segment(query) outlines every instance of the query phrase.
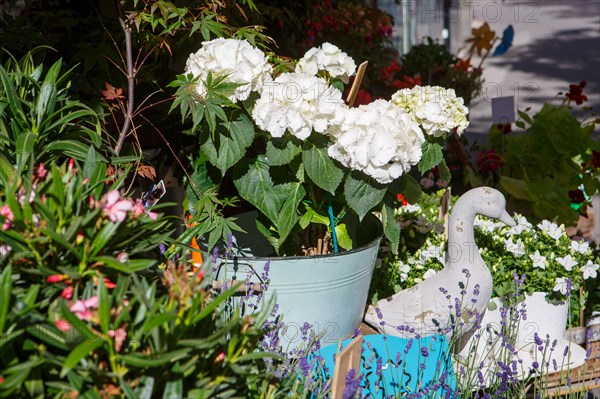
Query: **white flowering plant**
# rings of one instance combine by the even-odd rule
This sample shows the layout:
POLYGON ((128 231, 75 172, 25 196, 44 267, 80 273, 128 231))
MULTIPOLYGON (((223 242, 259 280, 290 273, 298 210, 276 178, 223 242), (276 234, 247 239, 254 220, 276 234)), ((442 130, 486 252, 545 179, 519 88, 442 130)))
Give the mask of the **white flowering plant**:
MULTIPOLYGON (((564 226, 544 220, 534 226, 524 216, 514 214, 515 226, 511 228, 500 222, 478 216, 476 220, 475 239, 481 257, 492 273, 495 296, 512 299, 535 292, 545 292, 552 300, 563 301, 569 296, 575 321, 578 309, 586 304, 588 293, 586 289, 580 291, 581 287, 592 286, 600 273, 600 257, 589 242, 580 239, 572 240, 567 236, 564 226), (514 278, 522 279, 525 274, 525 280, 517 286, 514 278)), ((400 241, 402 249, 399 255, 382 252, 382 270, 393 283, 396 292, 413 286, 434 275, 445 266, 446 246, 443 221, 438 220, 441 192, 421 196, 418 204, 399 205, 394 214, 403 227, 400 241)), ((376 293, 379 298, 390 293, 376 293)))
MULTIPOLYGON (((348 223, 361 220, 372 211, 381 213, 385 236, 391 241, 396 253, 400 230, 393 216, 395 195, 409 187, 418 192, 418 183, 409 173, 414 166, 426 171, 443 162, 440 140, 453 132, 461 133, 466 126, 466 109, 452 91, 439 88, 427 88, 428 97, 419 100, 415 94, 405 102, 381 100, 352 109, 342 97, 344 86, 357 69, 354 60, 334 45, 327 43, 311 49, 299 60, 282 60, 245 40, 220 38, 203 43, 200 49, 189 56, 184 74, 171 84, 177 91, 173 108, 179 107, 184 121, 190 117, 192 123, 189 132, 199 138, 198 152, 193 154, 195 169, 189 180, 187 208, 197 222, 190 234, 206 236, 208 249, 239 228, 226 209, 230 205, 258 211, 257 227, 279 255, 320 254, 352 249, 353 243, 347 227, 348 223)), ((394 98, 409 97, 399 92, 394 98)))

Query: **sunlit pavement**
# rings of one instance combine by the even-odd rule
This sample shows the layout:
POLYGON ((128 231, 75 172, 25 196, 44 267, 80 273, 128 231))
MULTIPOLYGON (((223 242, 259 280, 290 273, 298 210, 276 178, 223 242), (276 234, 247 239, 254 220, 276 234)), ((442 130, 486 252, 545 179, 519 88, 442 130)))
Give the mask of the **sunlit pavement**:
POLYGON ((587 104, 600 115, 600 0, 564 0, 508 1, 462 0, 462 7, 459 12, 455 7, 452 12, 452 50, 456 52, 458 43, 462 43, 470 33, 469 23, 486 22, 501 36, 505 27, 512 23, 515 31, 513 46, 506 54, 496 57, 489 57, 484 64, 484 75, 485 81, 483 94, 472 103, 470 109, 471 126, 466 131, 470 134, 486 134, 492 121, 491 98, 514 95, 517 109, 530 107, 536 111, 545 102, 555 97, 559 91, 568 91, 568 85, 584 80, 588 83, 584 90, 589 100, 587 104))

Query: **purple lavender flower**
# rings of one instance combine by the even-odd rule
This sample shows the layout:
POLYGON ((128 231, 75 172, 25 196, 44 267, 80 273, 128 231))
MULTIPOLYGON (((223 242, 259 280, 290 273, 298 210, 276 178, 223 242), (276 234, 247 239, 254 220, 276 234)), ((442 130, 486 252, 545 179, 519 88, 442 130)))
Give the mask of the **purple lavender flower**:
POLYGON ((361 385, 361 381, 356 374, 356 369, 350 369, 346 376, 346 383, 344 391, 341 399, 354 399, 361 385))
POLYGON ((427 347, 421 347, 421 355, 426 358, 430 355, 429 354, 427 347))
POLYGON ((569 351, 569 347, 567 346, 566 346, 563 353, 563 357, 566 357, 567 356, 569 351))
POLYGON ((164 255, 166 251, 166 247, 165 244, 161 243, 160 245, 159 243, 159 251, 161 255, 164 255))
POLYGON ((568 299, 571 296, 573 285, 572 279, 570 277, 567 281, 567 285, 566 290, 567 290, 566 294, 565 294, 568 299))
POLYGON ((383 365, 383 361, 382 357, 380 357, 377 359, 376 370, 376 374, 378 378, 381 378, 383 365))
POLYGON ((217 259, 219 255, 219 250, 217 246, 216 245, 213 249, 212 254, 212 262, 215 263, 216 263, 217 259))
POLYGON ((539 363, 536 361, 535 360, 532 364, 532 368, 537 370, 539 367, 539 363))
POLYGON ((310 371, 310 365, 306 357, 302 357, 299 361, 299 365, 301 372, 304 377, 306 377, 309 375, 310 371))
POLYGON ((541 346, 543 345, 543 341, 542 340, 539 336, 537 332, 534 332, 534 340, 536 345, 541 346))
POLYGON ((404 350, 404 354, 406 355, 412 346, 413 342, 413 341, 412 337, 407 343, 405 348, 404 350))

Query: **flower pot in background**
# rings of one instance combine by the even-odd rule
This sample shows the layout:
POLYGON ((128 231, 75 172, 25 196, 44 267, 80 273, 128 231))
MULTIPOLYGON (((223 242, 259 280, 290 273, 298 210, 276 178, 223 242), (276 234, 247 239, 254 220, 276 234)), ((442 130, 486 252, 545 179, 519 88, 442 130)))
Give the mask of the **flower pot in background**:
POLYGON ((335 254, 308 256, 270 257, 272 249, 264 237, 253 228, 256 212, 238 216, 238 222, 248 233, 235 234, 235 247, 230 250, 231 255, 226 258, 222 252, 215 258, 206 254, 205 258, 214 272, 214 279, 219 282, 247 281, 256 287, 265 285, 267 277, 268 281, 263 301, 275 296, 277 306, 277 314, 281 314, 286 328, 280 337, 281 343, 284 349, 298 348, 304 343, 301 332, 306 330, 305 323, 309 323, 313 332, 321 335, 321 344, 331 344, 350 337, 361 323, 382 234, 381 222, 370 214, 359 224, 350 229, 356 249, 335 254))
POLYGON ((569 307, 568 302, 552 303, 548 301, 546 293, 536 292, 531 295, 527 295, 523 302, 519 303, 518 308, 525 307, 526 313, 526 320, 520 320, 517 333, 516 346, 524 367, 535 368, 534 361, 541 367, 546 363, 549 372, 575 368, 585 363, 586 351, 578 345, 565 339, 569 307), (558 370, 553 370, 555 361, 558 370))

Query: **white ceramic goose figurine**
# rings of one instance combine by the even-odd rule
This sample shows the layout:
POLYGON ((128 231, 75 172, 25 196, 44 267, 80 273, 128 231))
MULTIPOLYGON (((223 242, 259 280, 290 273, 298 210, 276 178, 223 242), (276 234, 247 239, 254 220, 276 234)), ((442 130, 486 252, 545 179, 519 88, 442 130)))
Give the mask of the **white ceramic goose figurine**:
POLYGON ((450 338, 453 323, 451 315, 457 316, 455 297, 462 303, 460 314, 464 325, 460 335, 467 334, 472 330, 476 312, 483 313, 492 295, 493 280, 491 274, 480 255, 474 240, 474 222, 477 214, 497 219, 511 226, 516 224, 505 209, 505 197, 498 191, 488 187, 481 187, 470 190, 459 198, 453 208, 448 225, 448 245, 445 267, 435 275, 413 287, 397 293, 388 298, 378 301, 377 306, 369 306, 365 316, 365 321, 378 329, 381 333, 405 337, 414 337, 414 333, 424 336, 445 332, 450 338), (376 307, 381 312, 382 318, 378 317, 376 307), (404 327, 415 329, 408 333, 404 327), (478 283, 479 289, 474 289, 478 283))

